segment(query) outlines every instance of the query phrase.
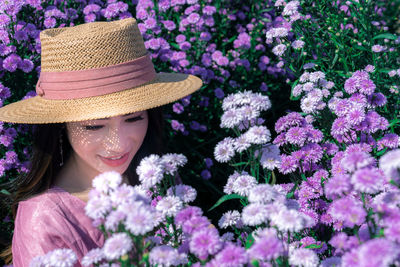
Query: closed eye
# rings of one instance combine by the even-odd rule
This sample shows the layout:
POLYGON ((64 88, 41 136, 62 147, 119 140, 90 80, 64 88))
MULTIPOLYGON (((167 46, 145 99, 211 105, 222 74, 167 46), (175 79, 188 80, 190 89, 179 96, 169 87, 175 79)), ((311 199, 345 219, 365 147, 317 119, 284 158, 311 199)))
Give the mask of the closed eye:
POLYGON ((104 126, 102 125, 87 125, 83 127, 87 130, 88 130, 92 131, 100 129, 104 126))
POLYGON ((129 122, 134 122, 138 121, 143 120, 143 117, 141 116, 137 116, 135 117, 129 118, 124 121, 129 122))

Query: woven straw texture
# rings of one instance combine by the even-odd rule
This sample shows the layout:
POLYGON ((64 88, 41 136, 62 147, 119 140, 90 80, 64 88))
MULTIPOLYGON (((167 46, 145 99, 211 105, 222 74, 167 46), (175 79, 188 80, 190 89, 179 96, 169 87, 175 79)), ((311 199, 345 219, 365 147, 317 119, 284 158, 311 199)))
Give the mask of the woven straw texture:
POLYGON ((45 30, 40 33, 41 47, 41 71, 50 72, 80 70, 98 68, 123 63, 144 56, 147 52, 145 48, 143 39, 138 28, 136 20, 132 18, 113 22, 99 22, 83 24, 73 27, 58 28, 45 30))
MULTIPOLYGON (((52 100, 38 96, 13 103, 0 108, 0 120, 5 122, 33 124, 60 123, 104 118, 131 113, 156 107, 178 100, 198 90, 202 85, 202 81, 195 76, 187 74, 167 73, 159 73, 154 80, 140 86, 109 94, 83 98, 60 100, 52 100)), ((83 70, 105 67, 127 62, 146 55, 146 49, 135 19, 130 18, 112 22, 95 22, 71 27, 43 30, 40 35, 42 45, 41 72, 53 72, 83 70)))
POLYGON ((192 93, 201 87, 202 81, 196 76, 184 74, 164 73, 158 73, 155 81, 139 87, 110 94, 101 96, 78 99, 66 100, 48 100, 38 96, 32 98, 19 101, 0 108, 0 120, 15 123, 37 124, 52 123, 58 123, 96 119, 111 117, 149 109, 173 102, 192 93))

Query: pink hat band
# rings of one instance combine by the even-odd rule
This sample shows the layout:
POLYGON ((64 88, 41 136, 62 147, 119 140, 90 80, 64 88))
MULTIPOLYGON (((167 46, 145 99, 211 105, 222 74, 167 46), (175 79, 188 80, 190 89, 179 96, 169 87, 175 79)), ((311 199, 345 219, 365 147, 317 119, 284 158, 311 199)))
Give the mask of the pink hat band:
POLYGON ((124 63, 95 69, 73 71, 57 72, 41 72, 40 77, 36 85, 36 93, 46 99, 60 100, 75 99, 103 95, 121 91, 139 86, 151 81, 157 76, 152 62, 148 54, 144 56, 124 63))

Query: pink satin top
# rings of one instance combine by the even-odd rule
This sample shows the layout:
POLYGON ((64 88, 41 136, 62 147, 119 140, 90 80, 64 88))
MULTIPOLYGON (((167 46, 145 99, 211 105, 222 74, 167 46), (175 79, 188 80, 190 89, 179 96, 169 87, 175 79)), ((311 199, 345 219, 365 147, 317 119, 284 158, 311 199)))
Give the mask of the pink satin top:
POLYGON ((13 263, 13 267, 28 267, 32 258, 39 255, 43 255, 52 250, 59 248, 68 248, 73 250, 80 261, 74 266, 81 266, 80 262, 83 256, 93 248, 102 247, 104 242, 104 237, 101 231, 92 226, 92 220, 86 216, 84 209, 86 203, 82 200, 59 187, 53 187, 41 194, 19 203, 16 215, 12 245, 13 263))

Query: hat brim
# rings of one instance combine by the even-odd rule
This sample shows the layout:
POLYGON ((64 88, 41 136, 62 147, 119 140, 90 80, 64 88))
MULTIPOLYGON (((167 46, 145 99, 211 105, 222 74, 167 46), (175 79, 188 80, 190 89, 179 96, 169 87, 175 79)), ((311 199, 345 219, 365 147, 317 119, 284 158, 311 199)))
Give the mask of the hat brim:
POLYGON ((197 77, 189 74, 169 73, 157 73, 156 79, 151 82, 141 86, 110 94, 77 99, 61 100, 51 100, 38 96, 12 103, 0 108, 0 121, 13 123, 36 124, 59 123, 98 119, 122 115, 149 109, 173 102, 182 98, 198 90, 202 85, 202 81, 197 77))

